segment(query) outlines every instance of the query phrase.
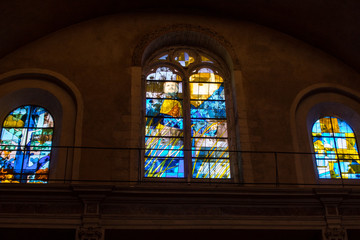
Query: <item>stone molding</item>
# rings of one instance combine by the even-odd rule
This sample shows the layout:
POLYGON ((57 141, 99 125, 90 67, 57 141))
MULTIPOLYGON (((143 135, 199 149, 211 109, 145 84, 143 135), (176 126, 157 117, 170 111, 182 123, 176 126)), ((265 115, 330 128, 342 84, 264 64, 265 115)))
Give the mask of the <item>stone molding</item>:
POLYGON ((230 56, 234 66, 232 67, 235 69, 241 69, 239 60, 231 43, 218 33, 213 30, 198 25, 184 24, 177 24, 173 25, 169 25, 165 27, 149 32, 143 35, 143 37, 139 40, 137 45, 134 49, 132 60, 132 66, 142 66, 142 60, 145 50, 149 44, 158 38, 167 34, 174 32, 196 32, 204 35, 213 39, 219 43, 223 47, 224 47, 230 56))

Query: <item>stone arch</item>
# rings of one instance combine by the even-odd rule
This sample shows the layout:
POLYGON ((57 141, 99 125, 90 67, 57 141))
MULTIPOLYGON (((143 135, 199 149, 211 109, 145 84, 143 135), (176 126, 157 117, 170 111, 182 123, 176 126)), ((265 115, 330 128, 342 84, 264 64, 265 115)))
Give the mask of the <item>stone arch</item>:
POLYGON ((204 48, 221 57, 231 70, 237 70, 241 69, 239 60, 231 43, 218 33, 210 29, 198 26, 187 24, 180 24, 176 25, 170 25, 144 34, 135 48, 132 59, 133 66, 141 66, 146 59, 148 58, 150 54, 160 49, 168 46, 183 45, 204 48))
POLYGON ((50 179, 77 179, 79 175, 80 153, 77 149, 64 147, 81 146, 81 136, 83 109, 83 101, 80 93, 76 86, 64 76, 58 73, 49 70, 39 69, 18 69, 0 75, 0 119, 2 120, 14 109, 22 105, 36 105, 44 107, 52 114, 55 120, 56 127, 54 132, 53 149, 53 156, 50 168, 50 179))

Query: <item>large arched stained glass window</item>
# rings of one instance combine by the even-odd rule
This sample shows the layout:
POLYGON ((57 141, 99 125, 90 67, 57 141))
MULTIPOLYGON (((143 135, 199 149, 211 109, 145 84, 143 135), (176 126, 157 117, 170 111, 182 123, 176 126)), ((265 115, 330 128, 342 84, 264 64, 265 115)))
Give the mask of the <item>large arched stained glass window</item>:
POLYGON ((323 117, 316 121, 313 126, 312 131, 313 144, 315 152, 317 169, 318 173, 320 179, 360 179, 360 162, 355 135, 351 127, 343 120, 335 117, 323 117))
POLYGON ((53 133, 54 129, 54 122, 51 114, 42 107, 34 106, 22 106, 11 112, 5 119, 3 123, 2 128, 0 147, 0 183, 47 183, 49 174, 49 168, 53 133))
POLYGON ((193 49, 174 49, 158 55, 152 59, 145 70, 146 80, 146 109, 144 177, 182 178, 189 176, 193 178, 206 178, 227 179, 231 177, 230 172, 229 149, 227 129, 227 119, 225 99, 224 79, 215 60, 193 49))

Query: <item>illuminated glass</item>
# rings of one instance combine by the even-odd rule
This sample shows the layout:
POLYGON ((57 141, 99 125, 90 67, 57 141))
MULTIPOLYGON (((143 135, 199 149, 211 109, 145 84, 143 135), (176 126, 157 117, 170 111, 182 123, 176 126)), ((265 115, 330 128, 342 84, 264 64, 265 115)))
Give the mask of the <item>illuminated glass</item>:
POLYGON ((201 56, 201 61, 204 62, 213 63, 210 59, 204 56, 201 56))
POLYGON ((167 60, 168 59, 168 55, 167 54, 162 56, 158 59, 161 60, 167 60))
POLYGON ((230 166, 228 150, 226 111, 225 96, 223 84, 223 79, 212 70, 207 68, 202 68, 196 73, 190 76, 189 80, 190 90, 191 116, 191 130, 192 152, 192 178, 230 178, 230 166))
POLYGON ((181 64, 180 65, 184 67, 188 67, 190 64, 194 62, 194 57, 193 57, 187 52, 181 52, 179 53, 175 56, 175 61, 176 61, 181 64))
POLYGON ((231 177, 230 168, 226 107, 225 99, 224 82, 223 78, 208 65, 214 61, 200 55, 191 55, 186 51, 176 51, 174 55, 167 54, 157 59, 156 66, 147 73, 145 86, 146 92, 145 139, 144 174, 147 177, 184 178, 189 173, 192 178, 200 178, 227 179, 231 177), (170 67, 158 65, 166 60, 169 66, 175 66, 171 59, 175 60, 175 64, 180 64, 183 68, 170 67), (201 67, 201 62, 206 62, 206 67, 201 67), (192 171, 185 173, 185 166, 192 171), (190 68, 197 63, 197 68, 190 68), (192 152, 184 151, 186 148, 192 152), (180 72, 185 78, 180 77, 180 72))
POLYGON ((356 140, 354 132, 348 124, 341 119, 333 117, 324 117, 315 122, 312 129, 312 133, 313 143, 318 174, 320 179, 360 179, 360 162, 356 140))
POLYGON ((174 71, 169 68, 163 67, 159 67, 147 76, 146 87, 146 111, 145 140, 145 164, 144 169, 145 173, 145 177, 176 177, 174 178, 184 177, 184 155, 182 150, 184 146, 183 143, 183 117, 182 84, 181 77, 177 75, 174 71))
POLYGON ((52 141, 54 128, 54 122, 52 116, 44 108, 36 106, 24 106, 16 109, 9 114, 3 122, 0 145, 0 183, 47 183, 49 174, 49 166, 50 162, 52 141))

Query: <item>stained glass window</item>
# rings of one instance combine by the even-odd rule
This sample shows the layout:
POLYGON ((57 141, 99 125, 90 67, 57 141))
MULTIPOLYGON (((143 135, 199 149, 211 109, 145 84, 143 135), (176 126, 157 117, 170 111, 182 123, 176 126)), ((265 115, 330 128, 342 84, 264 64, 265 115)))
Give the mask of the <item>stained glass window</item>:
POLYGON ((225 81, 213 65, 214 61, 209 58, 199 54, 195 51, 176 51, 166 54, 167 63, 164 58, 157 58, 148 65, 154 64, 146 73, 146 95, 145 140, 144 177, 177 178, 189 177, 196 178, 226 179, 230 178, 230 167, 225 94, 224 85, 225 81))
POLYGON ((320 179, 360 179, 360 162, 355 135, 351 128, 344 120, 334 117, 328 117, 330 116, 321 118, 314 123, 312 130, 313 143, 318 174, 320 179))
POLYGON ((34 106, 22 106, 11 112, 5 119, 2 126, 0 146, 0 183, 47 183, 49 174, 49 168, 51 153, 52 140, 54 128, 54 122, 51 114, 42 107, 34 106))

